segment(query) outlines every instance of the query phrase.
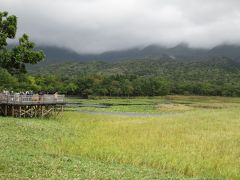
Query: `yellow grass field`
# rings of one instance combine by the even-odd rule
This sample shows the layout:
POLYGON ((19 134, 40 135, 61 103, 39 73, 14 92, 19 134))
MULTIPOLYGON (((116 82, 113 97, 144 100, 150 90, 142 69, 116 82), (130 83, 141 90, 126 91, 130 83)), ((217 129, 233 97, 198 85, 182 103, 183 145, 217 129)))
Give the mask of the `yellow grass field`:
POLYGON ((186 179, 190 178, 199 179, 240 179, 240 111, 237 98, 234 102, 230 101, 214 102, 214 107, 218 104, 222 108, 210 108, 210 102, 208 108, 192 108, 185 111, 171 113, 167 113, 157 116, 129 116, 92 114, 76 112, 64 112, 61 118, 41 120, 27 119, 0 118, 0 145, 1 149, 0 162, 0 178, 2 173, 9 177, 12 173, 16 177, 24 175, 28 177, 47 178, 51 177, 51 173, 48 175, 44 174, 50 169, 55 172, 58 167, 61 175, 67 178, 90 178, 117 179, 121 178, 134 179, 162 179, 166 178, 175 179, 186 179), (88 165, 82 166, 76 166, 77 170, 69 171, 70 175, 68 175, 64 165, 57 165, 56 158, 70 158, 69 166, 73 166, 74 162, 81 161, 75 158, 83 158, 88 165), (46 159, 43 164, 39 165, 39 162, 34 160, 28 162, 30 157, 34 156, 37 154, 44 157, 50 156, 54 159, 46 159), (36 169, 30 172, 26 169, 18 172, 19 166, 23 167, 36 166, 36 169), (6 156, 20 162, 14 164, 10 164, 6 167, 7 160, 6 156), (98 163, 102 163, 106 174, 100 174, 98 163), (81 174, 80 169, 89 174, 85 175, 76 176, 81 174), (235 105, 227 107, 227 103, 235 103, 235 105), (33 175, 35 171, 39 172, 37 177, 33 175), (47 171, 44 166, 50 166, 47 171), (16 170, 10 173, 9 169, 16 170), (113 168, 119 168, 117 172, 113 168), (132 173, 125 173, 129 171, 132 173))

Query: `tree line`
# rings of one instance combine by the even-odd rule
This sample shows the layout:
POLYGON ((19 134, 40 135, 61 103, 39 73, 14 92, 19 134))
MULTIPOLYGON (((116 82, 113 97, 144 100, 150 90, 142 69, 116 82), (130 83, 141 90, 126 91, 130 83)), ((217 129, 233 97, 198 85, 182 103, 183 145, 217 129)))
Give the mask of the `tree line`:
POLYGON ((240 96, 240 64, 227 58, 216 58, 208 60, 194 61, 186 61, 167 59, 154 60, 150 59, 136 60, 131 60, 127 62, 114 63, 92 62, 86 63, 54 65, 48 67, 44 67, 45 72, 27 74, 26 64, 36 64, 45 58, 44 52, 34 50, 35 44, 29 40, 27 33, 19 38, 19 44, 12 48, 8 48, 8 39, 14 39, 16 35, 17 25, 17 16, 9 16, 7 12, 0 12, 0 90, 21 91, 32 90, 36 92, 41 91, 52 93, 57 92, 69 95, 77 95, 87 98, 92 95, 99 96, 158 96, 172 94, 199 95, 228 96, 240 96))
POLYGON ((160 77, 143 77, 131 75, 132 76, 124 75, 111 75, 107 76, 103 75, 91 75, 81 76, 77 78, 73 79, 58 77, 54 75, 35 75, 23 74, 16 76, 12 75, 6 70, 0 68, 0 90, 6 89, 15 91, 19 91, 32 90, 36 92, 40 91, 44 91, 50 93, 58 92, 63 93, 69 95, 77 95, 86 98, 90 96, 122 96, 126 97, 133 96, 159 96, 172 94, 191 95, 200 95, 223 96, 240 96, 240 86, 228 83, 222 84, 191 81, 175 81, 160 77))

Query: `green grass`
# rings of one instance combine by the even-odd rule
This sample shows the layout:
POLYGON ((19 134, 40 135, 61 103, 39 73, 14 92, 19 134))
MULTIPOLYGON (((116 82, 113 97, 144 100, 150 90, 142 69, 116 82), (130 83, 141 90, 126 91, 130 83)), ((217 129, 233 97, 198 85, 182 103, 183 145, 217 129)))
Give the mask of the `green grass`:
POLYGON ((96 111, 97 112, 128 112, 145 113, 149 113, 174 112, 183 112, 192 110, 205 109, 218 109, 240 107, 240 98, 218 97, 194 96, 164 96, 162 97, 147 97, 125 98, 113 98, 99 97, 96 99, 90 99, 86 100, 78 99, 68 99, 67 101, 70 103, 75 103, 89 105, 87 104, 102 105, 107 105, 107 108, 97 107, 69 107, 68 110, 96 111))
MULTIPOLYGON (((240 179, 240 122, 239 99, 237 98, 182 97, 171 97, 172 101, 186 102, 173 110, 179 113, 165 114, 158 117, 134 117, 110 115, 97 115, 75 112, 65 112, 61 118, 55 119, 26 119, 0 118, 0 179, 43 179, 47 178, 54 179, 58 178, 67 179, 155 179, 184 179, 188 178, 205 179, 240 179), (176 111, 180 107, 184 109, 186 104, 193 109, 185 111, 176 111)), ((156 98, 152 101, 163 101, 162 99, 156 98)), ((141 99, 140 101, 148 102, 148 100, 141 99)), ((167 109, 176 107, 168 106, 167 109)), ((115 99, 110 101, 118 101, 115 99)))
MULTIPOLYGON (((130 179, 137 179, 176 178, 181 179, 182 176, 176 176, 172 173, 168 173, 149 167, 137 167, 130 164, 125 164, 102 161, 85 156, 77 155, 74 153, 66 151, 66 146, 61 142, 69 139, 69 143, 73 141, 73 139, 84 138, 79 136, 84 134, 77 133, 75 128, 69 126, 70 121, 66 123, 65 120, 47 120, 25 119, 0 118, 0 179, 110 179, 108 178, 117 179, 121 178, 130 179)), ((79 131, 88 129, 86 126, 78 129, 79 131)), ((68 147, 71 152, 73 147, 68 147)), ((79 148, 77 145, 75 148, 79 148)))
POLYGON ((88 111, 105 112, 128 112, 145 113, 156 113, 161 112, 157 110, 156 105, 133 105, 129 106, 123 105, 116 105, 108 108, 89 107, 83 107, 73 108, 69 108, 69 110, 75 110, 88 111))

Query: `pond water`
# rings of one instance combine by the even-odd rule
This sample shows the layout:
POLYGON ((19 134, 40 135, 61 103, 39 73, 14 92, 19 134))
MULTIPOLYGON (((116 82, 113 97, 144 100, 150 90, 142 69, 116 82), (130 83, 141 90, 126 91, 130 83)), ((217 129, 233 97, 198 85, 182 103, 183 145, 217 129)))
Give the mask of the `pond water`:
MULTIPOLYGON (((133 116, 142 116, 146 117, 151 116, 151 117, 155 116, 159 116, 173 114, 177 114, 173 112, 169 112, 153 113, 145 113, 139 112, 141 113, 135 112, 116 112, 96 111, 76 109, 72 111, 85 113, 92 114, 109 115, 116 115, 133 116)), ((151 105, 149 104, 126 104, 122 103, 116 104, 96 104, 72 103, 67 103, 66 106, 69 107, 85 107, 102 108, 109 108, 113 106, 125 106, 140 105, 138 106, 145 105, 151 105)), ((157 104, 174 104, 171 102, 161 102, 157 104)))
POLYGON ((74 103, 67 103, 66 106, 69 107, 89 107, 104 108, 109 108, 110 106, 109 105, 97 104, 88 104, 74 103))

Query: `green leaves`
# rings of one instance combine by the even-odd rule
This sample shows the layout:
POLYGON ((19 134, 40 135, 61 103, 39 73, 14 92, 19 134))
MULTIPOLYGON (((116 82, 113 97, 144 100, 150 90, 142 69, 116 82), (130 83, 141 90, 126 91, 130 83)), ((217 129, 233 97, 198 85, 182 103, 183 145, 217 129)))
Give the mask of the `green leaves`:
POLYGON ((15 38, 17 27, 17 17, 15 16, 11 16, 5 17, 4 15, 2 19, 1 17, 0 28, 0 30, 2 33, 7 35, 7 39, 8 38, 12 39, 15 38))
POLYGON ((17 82, 17 78, 14 77, 10 74, 9 74, 7 70, 0 68, 0 90, 2 90, 6 88, 11 90, 16 86, 17 82))
POLYGON ((0 12, 0 67, 7 69, 11 74, 27 73, 26 72, 25 64, 35 64, 43 60, 45 57, 44 53, 41 51, 34 51, 35 44, 33 42, 29 41, 29 38, 27 34, 23 34, 23 36, 19 38, 19 45, 18 45, 11 49, 7 49, 7 40, 10 39, 14 39, 16 35, 17 29, 17 17, 13 15, 9 17, 7 12, 0 12))

